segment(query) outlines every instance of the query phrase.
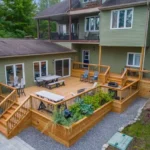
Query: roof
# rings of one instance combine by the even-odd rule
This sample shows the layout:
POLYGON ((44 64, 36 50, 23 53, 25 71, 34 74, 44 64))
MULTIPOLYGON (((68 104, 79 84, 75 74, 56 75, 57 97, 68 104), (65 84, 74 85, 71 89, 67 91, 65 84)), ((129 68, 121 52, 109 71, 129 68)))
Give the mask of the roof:
POLYGON ((104 4, 103 2, 102 9, 105 8, 107 8, 119 6, 130 5, 134 5, 132 4, 137 5, 146 4, 147 2, 147 0, 106 0, 106 1, 104 4))
POLYGON ((0 39, 0 58, 11 57, 31 56, 35 55, 39 55, 54 54, 69 53, 76 52, 76 51, 62 46, 45 40, 36 40, 18 39, 0 39))
MULTIPOLYGON (((69 2, 70 0, 65 0, 63 1, 58 3, 44 10, 38 14, 35 18, 35 19, 46 18, 53 16, 60 15, 67 15, 68 11, 70 10, 69 6, 69 2)), ((80 4, 79 0, 71 0, 71 4, 71 8, 75 8, 79 6, 77 5, 81 5, 80 4)))

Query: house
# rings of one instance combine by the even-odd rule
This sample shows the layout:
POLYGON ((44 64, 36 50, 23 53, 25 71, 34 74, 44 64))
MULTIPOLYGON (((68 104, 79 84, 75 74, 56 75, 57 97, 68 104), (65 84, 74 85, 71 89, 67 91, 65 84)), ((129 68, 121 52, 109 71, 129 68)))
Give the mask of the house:
POLYGON ((57 74, 63 76, 70 76, 71 61, 75 59, 75 57, 76 51, 56 44, 49 41, 38 40, 14 39, 0 39, 0 82, 2 82, 8 84, 11 80, 13 81, 15 76, 19 76, 19 82, 22 77, 26 80, 25 81, 26 87, 31 86, 35 84, 35 78, 38 77, 45 76, 49 74, 57 74))
MULTIPOLYGON (((150 56, 149 47, 149 39, 150 35, 149 28, 149 5, 146 0, 122 0, 124 1, 116 0, 96 0, 92 1, 86 0, 67 0, 51 7, 38 14, 35 18, 36 18, 39 26, 39 21, 42 20, 55 21, 59 25, 65 24, 67 33, 62 34, 58 27, 57 33, 51 32, 49 27, 49 39, 53 42, 77 50, 78 61, 83 63, 100 64, 107 65, 111 66, 111 72, 116 73, 122 73, 125 67, 141 69, 150 69, 149 60, 149 54, 150 56), (59 10, 56 8, 61 8, 59 10)), ((38 31, 38 37, 40 37, 40 33, 38 31)))

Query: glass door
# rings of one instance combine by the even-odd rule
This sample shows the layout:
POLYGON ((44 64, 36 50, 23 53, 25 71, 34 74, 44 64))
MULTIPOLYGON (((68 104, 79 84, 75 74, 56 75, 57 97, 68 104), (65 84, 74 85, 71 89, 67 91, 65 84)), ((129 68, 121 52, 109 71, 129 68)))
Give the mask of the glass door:
POLYGON ((70 76, 70 59, 62 59, 58 60, 55 60, 55 74, 63 77, 70 76))
MULTIPOLYGON (((90 58, 90 51, 88 50, 83 50, 82 53, 82 62, 88 64, 89 64, 90 58)), ((87 68, 89 66, 87 65, 83 65, 83 68, 87 68)))

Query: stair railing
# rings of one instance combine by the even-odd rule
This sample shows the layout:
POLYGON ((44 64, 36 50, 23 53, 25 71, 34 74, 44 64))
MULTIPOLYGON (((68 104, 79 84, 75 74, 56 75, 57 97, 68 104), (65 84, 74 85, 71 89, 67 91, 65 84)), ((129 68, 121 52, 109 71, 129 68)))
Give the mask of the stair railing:
POLYGON ((128 69, 125 69, 125 70, 122 75, 121 78, 121 86, 124 86, 126 83, 127 79, 127 75, 128 69))
POLYGON ((14 90, 6 97, 5 98, 0 104, 0 106, 1 112, 0 117, 12 106, 16 101, 17 103, 17 92, 18 91, 14 90))
POLYGON ((19 107, 15 110, 13 114, 11 114, 11 115, 6 121, 7 131, 8 136, 13 130, 24 118, 25 117, 27 116, 30 111, 31 107, 31 96, 29 96, 19 107))
POLYGON ((110 75, 110 67, 109 65, 104 75, 105 76, 105 80, 104 83, 106 83, 110 75))

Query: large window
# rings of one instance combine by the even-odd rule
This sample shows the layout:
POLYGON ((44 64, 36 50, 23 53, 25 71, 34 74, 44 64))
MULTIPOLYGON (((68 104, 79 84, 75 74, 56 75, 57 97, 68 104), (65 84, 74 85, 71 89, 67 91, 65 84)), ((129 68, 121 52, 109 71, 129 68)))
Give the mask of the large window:
POLYGON ((33 65, 34 75, 34 79, 37 79, 35 78, 40 77, 48 75, 48 68, 47 61, 36 61, 38 62, 34 62, 33 65))
POLYGON ((99 29, 99 23, 100 21, 99 16, 94 16, 92 17, 86 17, 85 20, 85 30, 86 32, 91 31, 98 31, 99 29))
POLYGON ((14 82, 14 78, 17 76, 18 76, 18 80, 21 81, 21 78, 24 78, 25 80, 24 68, 24 64, 20 63, 19 64, 15 64, 7 65, 5 67, 6 81, 7 84, 10 84, 14 82))
POLYGON ((141 57, 140 53, 128 53, 127 56, 127 66, 136 67, 140 67, 140 55, 141 57))
POLYGON ((114 29, 121 29, 132 28, 133 16, 133 8, 129 8, 129 9, 113 10, 111 14, 111 28, 114 29))

